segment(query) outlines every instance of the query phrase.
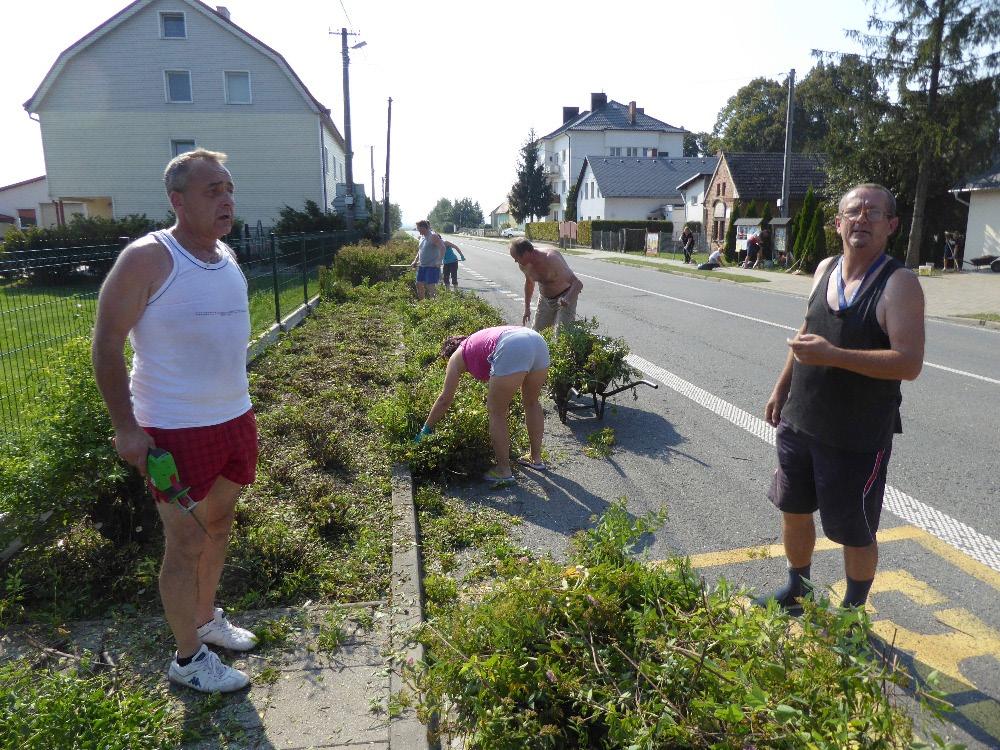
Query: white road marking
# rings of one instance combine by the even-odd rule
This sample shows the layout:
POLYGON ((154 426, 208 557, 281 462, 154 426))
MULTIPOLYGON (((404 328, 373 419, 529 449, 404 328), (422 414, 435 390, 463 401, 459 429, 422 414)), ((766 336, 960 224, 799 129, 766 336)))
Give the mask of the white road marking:
MULTIPOLYGON (((798 328, 724 309, 661 293, 622 283, 586 274, 578 273, 577 276, 655 296, 738 318, 792 332, 797 331, 798 328)), ((930 362, 925 360, 924 365, 928 367, 994 384, 1000 386, 1000 380, 990 377, 930 362)), ((507 255, 493 250, 480 248, 489 252, 500 255, 507 255)))
MULTIPOLYGON (((979 532, 967 525, 887 484, 885 490, 884 507, 905 521, 922 529, 972 558, 1000 573, 1000 542, 979 532)), ((664 369, 640 357, 629 354, 627 361, 645 374, 773 446, 775 442, 775 428, 763 420, 664 369)))

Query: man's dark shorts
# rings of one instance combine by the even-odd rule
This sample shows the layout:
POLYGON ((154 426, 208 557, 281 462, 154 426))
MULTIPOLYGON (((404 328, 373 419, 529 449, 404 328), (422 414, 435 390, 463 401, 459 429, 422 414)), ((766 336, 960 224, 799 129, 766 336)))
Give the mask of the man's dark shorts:
POLYGON ((778 463, 768 497, 779 510, 789 513, 808 514, 819 509, 823 531, 830 540, 846 546, 863 547, 874 542, 879 523, 885 487, 887 466, 891 453, 891 445, 875 452, 854 452, 827 445, 794 430, 783 421, 778 425, 776 438, 778 463))

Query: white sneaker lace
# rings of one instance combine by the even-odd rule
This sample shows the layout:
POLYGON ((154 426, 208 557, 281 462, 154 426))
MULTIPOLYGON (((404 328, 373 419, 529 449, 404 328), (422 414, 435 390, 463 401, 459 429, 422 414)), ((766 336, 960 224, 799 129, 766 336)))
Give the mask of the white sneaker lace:
POLYGON ((217 680, 221 680, 226 674, 229 668, 221 662, 220 658, 213 651, 209 650, 208 663, 207 667, 212 677, 217 680))

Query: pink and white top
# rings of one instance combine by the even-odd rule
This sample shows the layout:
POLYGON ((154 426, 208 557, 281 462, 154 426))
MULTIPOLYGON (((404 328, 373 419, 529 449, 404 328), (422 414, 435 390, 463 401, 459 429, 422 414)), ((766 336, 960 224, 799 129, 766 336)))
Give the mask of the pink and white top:
POLYGON ((465 364, 468 371, 472 376, 482 381, 488 381, 490 377, 491 364, 490 360, 501 338, 505 333, 519 329, 519 326, 498 326, 477 331, 466 338, 460 346, 465 364))

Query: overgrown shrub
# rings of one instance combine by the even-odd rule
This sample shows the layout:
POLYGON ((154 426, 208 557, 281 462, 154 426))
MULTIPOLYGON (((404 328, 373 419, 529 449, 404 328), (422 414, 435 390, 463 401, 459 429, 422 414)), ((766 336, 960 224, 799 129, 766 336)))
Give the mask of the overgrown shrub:
POLYGON ((113 432, 109 416, 94 380, 90 356, 90 340, 79 336, 67 342, 60 353, 49 362, 39 377, 40 389, 37 396, 22 409, 22 431, 9 437, 0 451, 0 509, 11 512, 0 532, 0 544, 17 535, 29 542, 47 537, 53 530, 72 526, 84 518, 103 523, 102 534, 117 541, 128 539, 141 511, 128 499, 143 493, 140 477, 120 460, 110 440, 113 432), (36 517, 47 511, 54 512, 44 531, 38 526, 36 517))
POLYGON ((465 747, 501 750, 556 748, 909 748, 913 739, 910 717, 893 705, 891 688, 907 680, 903 672, 880 663, 867 647, 868 625, 864 612, 836 610, 814 603, 797 623, 777 608, 752 608, 724 581, 708 590, 685 559, 652 568, 630 555, 638 539, 658 526, 659 518, 630 519, 622 502, 614 504, 594 528, 577 537, 567 566, 550 559, 518 561, 478 601, 445 608, 418 633, 433 658, 408 672, 420 701, 418 712, 423 719, 438 715, 443 732, 466 737, 465 747))
POLYGON ((586 246, 591 246, 592 242, 592 220, 585 220, 577 222, 577 243, 586 246))
POLYGON ((49 750, 53 748, 99 748, 103 750, 158 750, 178 747, 181 739, 181 723, 170 711, 165 694, 152 692, 141 684, 120 684, 120 677, 107 674, 90 675, 76 669, 63 672, 35 667, 26 660, 15 660, 0 665, 0 750, 49 750))
POLYGON ((560 412, 564 412, 569 399, 571 387, 580 393, 600 393, 626 383, 637 373, 625 360, 630 350, 624 339, 609 337, 597 334, 598 326, 596 319, 580 319, 570 324, 561 326, 557 337, 546 331, 551 361, 547 383, 548 391, 560 412))
POLYGON ((387 245, 377 246, 365 242, 340 248, 334 260, 333 270, 336 276, 355 285, 389 280, 397 275, 390 266, 398 264, 408 264, 416 253, 416 240, 393 239, 387 245))
POLYGON ((100 217, 87 217, 76 214, 63 227, 32 227, 21 230, 13 229, 7 232, 2 241, 2 251, 31 250, 49 248, 73 248, 107 244, 117 244, 121 237, 136 238, 156 229, 167 227, 173 223, 171 217, 164 221, 157 221, 150 219, 144 214, 133 214, 117 219, 108 219, 100 217))

